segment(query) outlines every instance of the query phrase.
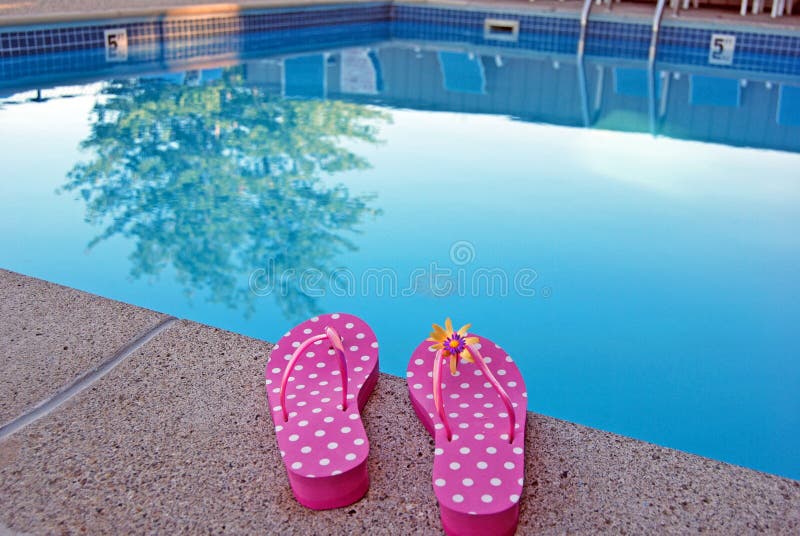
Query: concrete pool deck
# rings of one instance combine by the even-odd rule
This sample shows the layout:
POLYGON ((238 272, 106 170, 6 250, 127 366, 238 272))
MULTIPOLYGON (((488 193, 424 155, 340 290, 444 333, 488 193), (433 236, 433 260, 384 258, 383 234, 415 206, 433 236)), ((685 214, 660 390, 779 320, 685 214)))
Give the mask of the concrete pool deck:
MULTIPOLYGON (((0 354, 5 370, 2 393, 5 425, 14 411, 24 413, 113 356, 119 364, 59 406, 0 441, 0 533, 214 532, 292 534, 396 533, 423 534, 440 532, 437 506, 431 490, 432 442, 410 408, 404 380, 383 374, 364 414, 371 447, 369 466, 372 485, 364 500, 343 509, 319 512, 304 509, 293 499, 277 448, 263 390, 263 372, 272 344, 184 320, 180 320, 0 269, 0 354)), ((796 534, 800 531, 800 483, 531 413, 528 418, 526 475, 518 533, 753 533, 760 532, 796 534)))

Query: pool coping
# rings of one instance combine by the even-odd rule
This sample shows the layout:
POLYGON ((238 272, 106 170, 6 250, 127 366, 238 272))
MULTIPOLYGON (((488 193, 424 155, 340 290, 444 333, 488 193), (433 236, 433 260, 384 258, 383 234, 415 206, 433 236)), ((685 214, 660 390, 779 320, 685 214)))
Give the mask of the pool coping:
MULTIPOLYGON (((272 344, 193 322, 166 318, 157 327, 105 352, 117 367, 92 377, 83 389, 0 439, 0 490, 6 499, 0 507, 0 528, 37 532, 89 528, 90 532, 108 529, 112 514, 106 504, 131 493, 151 506, 143 510, 122 507, 113 511, 114 527, 146 531, 167 526, 177 529, 211 529, 222 522, 252 531, 252 523, 286 533, 355 531, 366 526, 383 533, 439 531, 437 508, 430 487, 432 443, 410 409, 404 379, 382 374, 377 392, 367 406, 365 419, 372 446, 370 470, 374 481, 368 497, 349 508, 320 513, 300 508, 290 494, 264 403, 262 375, 272 344), (215 434, 214 440, 231 446, 226 450, 196 442, 196 434, 207 432, 206 417, 193 416, 183 439, 158 432, 176 421, 166 408, 181 399, 190 406, 202 403, 213 412, 234 402, 237 426, 215 434), (227 473, 207 475, 216 488, 188 497, 203 469, 187 474, 183 465, 171 467, 188 450, 198 468, 252 458, 255 470, 269 472, 269 477, 243 482, 244 492, 229 490, 227 473), (210 401, 207 393, 196 394, 192 383, 180 382, 189 370, 227 386, 210 401), (81 480, 75 472, 102 462, 106 476, 62 494, 59 490, 81 480), (198 502, 217 513, 200 517, 193 509, 176 518, 169 508, 176 501, 198 502), (188 492, 133 484, 165 473, 173 475, 174 486, 188 486, 188 492), (154 452, 176 451, 177 458, 170 457, 153 459, 154 452), (133 399, 154 400, 149 410, 133 399), (109 443, 115 443, 114 458, 107 458, 109 443), (248 498, 238 512, 240 492, 248 498), (60 521, 53 517, 52 507, 58 509, 60 521)), ((698 529, 729 533, 765 530, 776 533, 795 533, 800 527, 800 482, 739 467, 529 412, 525 487, 519 532, 679 532, 698 529)), ((6 289, 7 293, 38 293, 39 299, 62 316, 60 331, 77 331, 90 338, 126 319, 109 314, 109 327, 73 325, 69 314, 78 293, 122 312, 125 304, 2 270, 0 277, 24 278, 28 285, 6 289)), ((0 319, 9 313, 25 316, 35 312, 6 311, 7 294, 0 301, 0 319)), ((39 339, 29 336, 29 346, 36 352, 39 339)))
POLYGON ((4 369, 0 380, 0 425, 19 415, 36 410, 39 403, 57 395, 60 388, 88 370, 94 370, 105 361, 108 348, 121 346, 141 333, 151 329, 167 317, 159 313, 33 279, 0 269, 0 296, 3 313, 0 334, 0 365, 4 369), (72 307, 69 323, 63 320, 63 307, 54 307, 48 298, 53 296, 72 307), (107 330, 103 328, 113 315, 114 330, 107 330))
MULTIPOLYGON (((582 6, 580 2, 566 2, 558 0, 503 0, 499 1, 485 0, 249 0, 235 0, 231 2, 188 5, 170 5, 167 0, 145 7, 107 9, 100 7, 28 14, 0 14, 0 27, 31 26, 89 21, 162 17, 183 17, 233 14, 245 11, 258 11, 289 8, 362 4, 410 5, 467 10, 488 10, 523 14, 560 17, 579 18, 582 6)), ((800 31, 800 17, 789 17, 772 18, 767 14, 741 16, 728 10, 708 8, 684 11, 674 14, 667 7, 662 23, 663 27, 673 25, 706 27, 710 25, 734 30, 770 33, 795 33, 800 31)), ((654 10, 648 5, 617 3, 612 9, 605 6, 593 6, 589 20, 623 21, 652 24, 654 10)))

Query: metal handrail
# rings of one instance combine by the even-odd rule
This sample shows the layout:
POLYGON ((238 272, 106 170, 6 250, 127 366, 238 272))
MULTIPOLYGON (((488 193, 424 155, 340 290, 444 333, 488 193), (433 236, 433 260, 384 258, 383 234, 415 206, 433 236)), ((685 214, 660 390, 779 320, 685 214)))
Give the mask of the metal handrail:
POLYGON ((656 78, 655 65, 657 52, 658 36, 665 6, 667 0, 658 0, 653 20, 652 27, 651 41, 649 49, 648 62, 648 83, 650 122, 651 133, 656 134, 657 117, 656 106, 656 78))
POLYGON ((586 36, 589 16, 592 6, 594 0, 584 0, 584 4, 581 12, 579 41, 577 47, 577 53, 576 64, 578 72, 578 77, 583 119, 585 126, 590 126, 591 120, 589 112, 588 95, 587 81, 585 73, 584 57, 586 36))
POLYGON ((580 21, 580 32, 577 52, 579 60, 583 58, 585 47, 585 42, 589 15, 593 4, 593 0, 584 0, 584 4, 581 12, 580 21))

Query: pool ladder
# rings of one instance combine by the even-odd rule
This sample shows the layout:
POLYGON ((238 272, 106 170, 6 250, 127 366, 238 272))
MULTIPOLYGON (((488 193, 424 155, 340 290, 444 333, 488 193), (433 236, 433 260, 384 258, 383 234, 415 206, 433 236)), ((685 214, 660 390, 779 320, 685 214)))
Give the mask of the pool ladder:
POLYGON ((649 109, 650 129, 652 134, 656 136, 658 123, 657 100, 657 82, 656 61, 659 32, 664 10, 666 4, 666 0, 658 0, 653 19, 652 28, 651 39, 648 56, 648 83, 649 109))
MULTIPOLYGON (((655 68, 657 53, 658 38, 666 0, 658 0, 654 14, 652 25, 651 40, 648 53, 648 92, 650 128, 652 134, 656 134, 658 121, 656 83, 657 74, 655 68)), ((584 59, 589 18, 594 0, 584 0, 580 18, 580 30, 576 56, 583 121, 585 126, 589 127, 593 122, 593 115, 590 111, 587 82, 584 59)))
POLYGON ((577 65, 582 112, 584 126, 591 127, 592 119, 589 109, 587 79, 586 79, 584 59, 586 36, 589 16, 594 0, 584 0, 580 18, 580 30, 579 39, 577 47, 577 65))

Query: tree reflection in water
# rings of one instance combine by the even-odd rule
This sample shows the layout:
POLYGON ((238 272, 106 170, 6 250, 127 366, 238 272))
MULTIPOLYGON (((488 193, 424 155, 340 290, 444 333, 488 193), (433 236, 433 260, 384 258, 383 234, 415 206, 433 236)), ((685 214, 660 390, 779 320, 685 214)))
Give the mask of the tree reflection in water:
MULTIPOLYGON (((358 224, 380 212, 372 207, 373 195, 351 195, 346 187, 323 182, 323 176, 370 167, 369 162, 343 146, 344 141, 378 142, 379 126, 392 118, 385 112, 357 104, 320 100, 288 100, 245 85, 242 67, 227 69, 221 78, 203 86, 158 79, 115 80, 107 85, 94 108, 90 136, 81 144, 92 156, 72 169, 62 190, 78 193, 86 203, 88 221, 105 228, 90 242, 89 248, 117 235, 132 239, 136 246, 130 257, 132 277, 157 276, 170 268, 188 295, 204 293, 209 300, 243 310, 246 315, 253 313, 255 295, 248 289, 248 277, 254 269, 273 263, 275 275, 312 268, 329 275, 336 255, 356 247, 345 235, 358 229, 358 224)), ((286 317, 297 318, 317 311, 315 300, 300 291, 294 283, 277 299, 286 317)))

